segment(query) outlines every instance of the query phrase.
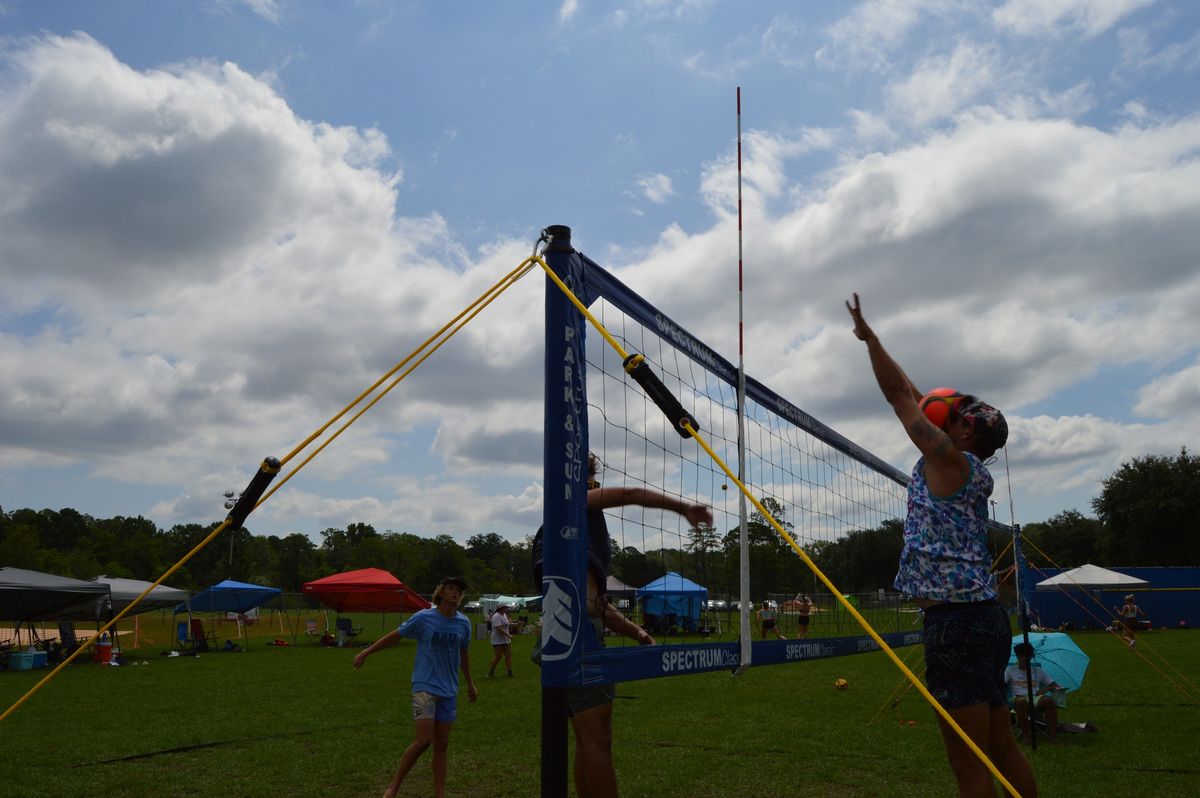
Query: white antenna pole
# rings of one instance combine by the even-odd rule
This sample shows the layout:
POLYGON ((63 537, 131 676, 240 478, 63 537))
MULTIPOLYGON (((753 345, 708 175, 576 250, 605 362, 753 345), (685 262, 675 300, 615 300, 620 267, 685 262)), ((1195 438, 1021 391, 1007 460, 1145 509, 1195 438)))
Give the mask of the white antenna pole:
MULTIPOLYGON (((745 401, 743 279, 742 180, 741 94, 739 85, 737 89, 737 161, 738 183, 737 201, 738 217, 738 377, 737 398, 738 480, 746 485, 745 460, 745 435, 744 425, 745 401)), ((739 491, 739 517, 740 529, 739 542, 740 564, 740 671, 751 664, 751 621, 748 530, 748 509, 745 495, 739 491)))

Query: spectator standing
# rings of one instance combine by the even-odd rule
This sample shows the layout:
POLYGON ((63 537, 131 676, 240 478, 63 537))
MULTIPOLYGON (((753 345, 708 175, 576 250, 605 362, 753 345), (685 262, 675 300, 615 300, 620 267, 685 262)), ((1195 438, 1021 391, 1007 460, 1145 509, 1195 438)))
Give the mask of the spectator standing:
POLYGON ((490 619, 491 635, 491 642, 494 654, 487 675, 490 678, 494 676, 495 669, 500 660, 504 659, 508 676, 513 678, 511 645, 512 641, 511 628, 511 621, 507 614, 509 609, 508 605, 499 605, 490 619))

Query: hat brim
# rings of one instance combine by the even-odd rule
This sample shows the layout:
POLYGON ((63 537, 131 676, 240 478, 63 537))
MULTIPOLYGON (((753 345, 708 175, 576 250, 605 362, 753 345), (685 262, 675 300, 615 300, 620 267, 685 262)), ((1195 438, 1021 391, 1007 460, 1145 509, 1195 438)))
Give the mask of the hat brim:
POLYGON ((452 577, 448 577, 441 580, 440 585, 456 585, 460 590, 465 591, 468 589, 468 583, 461 579, 452 577))

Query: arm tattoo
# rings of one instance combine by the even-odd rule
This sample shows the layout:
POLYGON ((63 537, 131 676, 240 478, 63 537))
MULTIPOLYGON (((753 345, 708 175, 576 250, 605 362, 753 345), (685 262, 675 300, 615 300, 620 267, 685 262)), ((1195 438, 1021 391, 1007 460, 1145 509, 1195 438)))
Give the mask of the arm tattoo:
POLYGON ((912 423, 909 427, 910 434, 923 452, 925 448, 919 444, 923 441, 935 444, 930 454, 941 456, 947 453, 951 448, 948 437, 925 418, 921 417, 912 423))

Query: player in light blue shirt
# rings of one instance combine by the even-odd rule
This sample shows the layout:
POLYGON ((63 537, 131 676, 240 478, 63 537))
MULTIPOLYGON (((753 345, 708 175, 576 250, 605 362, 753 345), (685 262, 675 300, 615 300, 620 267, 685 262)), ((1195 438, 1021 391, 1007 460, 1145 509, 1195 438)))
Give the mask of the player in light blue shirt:
POLYGON ((469 701, 474 702, 479 694, 471 674, 468 651, 471 637, 471 622, 458 609, 467 588, 466 581, 453 577, 444 577, 433 594, 434 607, 417 612, 399 627, 359 653, 354 660, 355 669, 361 668, 368 656, 405 638, 416 640, 417 646, 412 677, 413 716, 415 724, 415 737, 402 756, 398 769, 384 794, 385 798, 393 798, 404 778, 427 748, 433 744, 433 768, 435 796, 444 796, 447 770, 448 736, 456 715, 459 667, 466 678, 469 701))

